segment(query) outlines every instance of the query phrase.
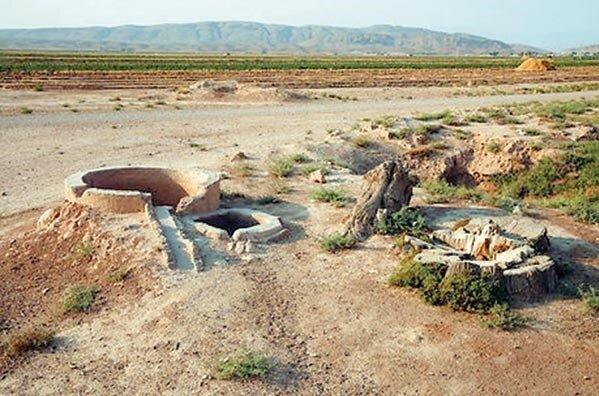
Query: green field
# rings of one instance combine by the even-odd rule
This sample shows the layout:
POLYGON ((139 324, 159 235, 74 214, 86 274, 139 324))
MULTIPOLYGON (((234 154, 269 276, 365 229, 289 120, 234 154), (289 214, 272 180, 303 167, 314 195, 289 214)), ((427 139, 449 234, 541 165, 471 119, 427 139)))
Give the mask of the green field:
MULTIPOLYGON (((176 70, 248 70, 357 69, 437 69, 446 68, 463 69, 486 68, 515 68, 522 60, 518 57, 400 57, 362 56, 358 57, 340 56, 238 56, 183 54, 142 54, 96 53, 34 52, 21 52, 5 51, 0 53, 0 72, 71 71, 113 71, 176 70)), ((554 60, 557 67, 572 66, 599 66, 599 57, 578 58, 570 57, 556 57, 554 60)))

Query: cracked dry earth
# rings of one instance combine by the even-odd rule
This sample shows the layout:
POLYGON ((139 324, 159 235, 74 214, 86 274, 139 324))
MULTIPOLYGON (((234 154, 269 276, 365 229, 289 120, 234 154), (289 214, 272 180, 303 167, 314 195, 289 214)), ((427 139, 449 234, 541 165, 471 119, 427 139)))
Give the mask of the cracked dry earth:
MULTIPOLYGON (((314 185, 298 175, 289 181, 294 190, 279 204, 262 205, 259 209, 281 217, 291 232, 286 239, 268 246, 266 254, 251 261, 235 260, 226 265, 213 265, 202 273, 158 270, 150 291, 62 327, 52 348, 29 355, 0 380, 0 394, 200 394, 204 395, 239 394, 363 395, 426 394, 596 394, 599 386, 599 332, 596 318, 583 314, 580 302, 551 295, 538 302, 517 302, 518 311, 532 319, 527 328, 511 333, 481 327, 478 316, 425 305, 413 291, 387 286, 387 278, 400 261, 390 237, 375 236, 356 249, 335 254, 321 252, 315 238, 339 229, 351 210, 309 200, 314 185), (273 371, 265 380, 223 381, 210 378, 210 366, 216 359, 240 349, 263 351, 275 360, 273 371)), ((250 111, 226 110, 208 125, 223 124, 208 153, 198 153, 187 146, 188 133, 182 118, 160 119, 161 153, 150 160, 155 163, 196 163, 201 156, 208 168, 216 169, 240 149, 257 158, 268 158, 275 146, 289 153, 301 151, 307 123, 315 131, 313 139, 326 139, 325 127, 335 124, 350 124, 357 118, 382 112, 381 107, 363 103, 358 107, 322 106, 262 108, 250 111), (261 136, 263 130, 272 131, 273 137, 261 136)), ((60 197, 62 176, 89 160, 81 152, 68 148, 58 164, 50 164, 43 187, 31 202, 20 200, 23 181, 13 176, 28 169, 29 156, 17 160, 16 154, 7 153, 5 178, 15 213, 0 220, 0 239, 9 239, 32 227, 37 215, 30 208, 36 205, 48 205, 60 197)), ((111 142, 89 143, 99 135, 77 136, 69 145, 85 148, 92 155, 135 137, 151 140, 142 130, 149 125, 146 116, 130 121, 122 115, 123 130, 114 131, 95 114, 86 120, 85 131, 96 130, 111 138, 111 142)), ((577 229, 575 224, 563 229, 554 224, 549 231, 563 257, 583 250, 589 278, 596 282, 597 232, 594 228, 577 229)), ((7 128, 12 135, 27 127, 27 122, 40 123, 39 130, 20 137, 19 145, 31 144, 36 134, 57 134, 56 139, 77 135, 76 119, 40 118, 7 128)), ((267 177, 258 173, 244 180, 228 180, 225 188, 263 194, 267 177)), ((330 186, 341 186, 356 197, 362 178, 335 171, 330 177, 330 186)), ((152 147, 145 143, 123 149, 120 155, 134 162, 141 161, 152 147)), ((439 206, 434 209, 447 218, 463 216, 463 209, 439 206)), ((427 103, 423 109, 445 108, 445 101, 427 103)), ((500 210, 479 209, 484 215, 501 216, 500 210)), ((194 130, 194 138, 206 138, 208 130, 194 130)), ((175 117, 209 117, 198 113, 183 113, 175 117)), ((136 270, 151 270, 140 263, 136 270)), ((415 203, 422 203, 420 192, 415 203)))

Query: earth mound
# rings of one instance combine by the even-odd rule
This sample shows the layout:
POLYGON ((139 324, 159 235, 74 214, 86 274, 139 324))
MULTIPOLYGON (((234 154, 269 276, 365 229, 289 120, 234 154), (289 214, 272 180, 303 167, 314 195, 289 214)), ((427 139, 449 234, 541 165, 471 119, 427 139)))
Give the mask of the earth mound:
POLYGON ((270 102, 293 101, 298 101, 310 99, 310 97, 302 93, 279 88, 269 87, 263 87, 247 84, 243 84, 233 80, 218 81, 212 80, 203 80, 190 85, 188 88, 189 93, 197 97, 208 100, 218 100, 248 102, 270 102))
POLYGON ((527 58, 518 66, 516 70, 521 71, 546 71, 555 70, 556 68, 552 61, 545 59, 527 58))

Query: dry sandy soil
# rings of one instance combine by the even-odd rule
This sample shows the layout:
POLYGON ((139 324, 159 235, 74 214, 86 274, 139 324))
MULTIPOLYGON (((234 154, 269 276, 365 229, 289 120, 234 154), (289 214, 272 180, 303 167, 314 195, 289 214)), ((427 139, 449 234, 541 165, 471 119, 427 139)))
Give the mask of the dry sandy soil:
MULTIPOLYGON (((541 301, 517 302, 518 311, 532 318, 528 327, 511 333, 481 327, 478 316, 425 305, 413 291, 389 287, 385 281, 399 261, 390 237, 376 236, 356 249, 337 254, 320 252, 316 237, 340 229, 350 210, 310 201, 309 195, 315 186, 299 175, 287 182, 292 188, 282 203, 260 206, 261 210, 280 216, 292 234, 248 261, 232 255, 199 273, 172 271, 157 266, 142 221, 131 226, 131 219, 99 217, 96 221, 97 240, 118 240, 132 257, 118 250, 106 250, 106 269, 100 256, 76 260, 72 265, 93 265, 95 272, 73 270, 75 279, 97 279, 125 258, 135 269, 116 292, 107 284, 100 309, 55 323, 60 331, 51 349, 28 355, 0 379, 0 394, 123 394, 412 394, 596 394, 599 387, 599 321, 584 312, 579 302, 551 294, 541 301), (277 362, 265 381, 220 381, 210 377, 208 368, 215 358, 242 348, 264 351, 277 362)), ((217 105, 192 102, 179 111, 168 105, 112 110, 114 96, 172 95, 166 91, 70 92, 0 92, 0 235, 1 273, 6 274, 23 265, 26 276, 34 275, 36 262, 46 265, 67 260, 39 249, 25 258, 14 252, 15 246, 30 248, 34 222, 42 211, 62 201, 64 177, 75 171, 107 165, 145 164, 167 166, 198 166, 221 171, 237 151, 246 152, 255 171, 250 177, 225 180, 223 189, 258 196, 269 193, 274 183, 264 172, 266 160, 274 155, 306 152, 306 145, 329 139, 327 128, 348 128, 360 118, 523 102, 595 97, 599 92, 447 98, 451 93, 436 89, 386 91, 389 99, 372 90, 328 90, 339 95, 359 96, 359 101, 317 100, 283 103, 217 105), (76 113, 61 108, 61 104, 84 100, 89 106, 76 113), (16 114, 15 108, 26 105, 35 111, 31 114, 16 114)), ((597 283, 598 229, 590 226, 581 227, 570 218, 546 212, 541 217, 554 241, 552 255, 578 260, 587 278, 597 283)), ((492 216, 507 216, 498 209, 437 206, 426 210, 434 224, 476 213, 492 216)), ((328 181, 357 196, 362 178, 337 168, 328 181)), ((42 276, 28 286, 50 299, 56 297, 56 290, 44 293, 42 276)), ((32 239, 64 253, 77 246, 32 239)), ((49 281, 54 288, 64 287, 65 277, 49 281)), ((76 229, 78 242, 92 231, 76 229)), ((19 275, 12 274, 11 284, 19 287, 19 275)), ((37 319, 21 315, 19 323, 37 319)), ((417 190, 416 203, 422 204, 422 193, 417 190)), ((4 305, 10 290, 3 288, 4 305)), ((36 294, 20 291, 29 299, 36 294)), ((19 316, 13 311, 1 314, 19 316)))

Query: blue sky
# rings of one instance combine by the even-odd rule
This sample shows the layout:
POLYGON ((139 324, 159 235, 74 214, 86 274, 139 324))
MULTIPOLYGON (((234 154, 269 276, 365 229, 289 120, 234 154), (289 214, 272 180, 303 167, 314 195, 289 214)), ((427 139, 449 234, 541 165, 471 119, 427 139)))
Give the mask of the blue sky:
POLYGON ((95 0, 0 0, 0 28, 87 26, 112 26, 126 24, 144 25, 148 24, 192 22, 212 20, 242 20, 297 25, 315 24, 339 26, 359 27, 377 24, 387 24, 420 27, 449 32, 464 32, 501 40, 510 43, 523 43, 553 50, 559 50, 571 47, 599 43, 599 0, 354 0, 95 0))

